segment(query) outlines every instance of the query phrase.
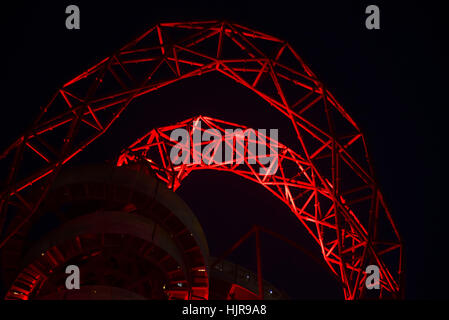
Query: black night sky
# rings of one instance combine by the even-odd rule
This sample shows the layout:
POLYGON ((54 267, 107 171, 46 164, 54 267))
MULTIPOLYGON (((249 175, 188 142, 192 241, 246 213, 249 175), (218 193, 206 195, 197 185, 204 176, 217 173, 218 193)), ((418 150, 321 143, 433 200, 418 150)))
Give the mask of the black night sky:
MULTIPOLYGON (((406 244, 406 297, 411 299, 448 298, 446 229, 448 212, 443 211, 442 154, 447 142, 442 137, 447 101, 435 98, 447 88, 441 65, 443 43, 447 41, 447 32, 439 22, 443 17, 442 5, 431 1, 280 1, 138 1, 19 1, 8 9, 2 3, 1 34, 2 74, 0 130, 0 150, 24 131, 51 96, 61 85, 119 48, 158 22, 226 19, 288 40, 357 122, 366 135, 377 178, 406 244), (81 30, 65 29, 65 7, 70 4, 78 4, 81 14, 81 30), (365 29, 365 7, 370 4, 379 5, 381 15, 381 30, 365 29)), ((200 114, 208 115, 254 127, 273 128, 272 112, 247 90, 222 77, 211 76, 206 79, 188 81, 140 99, 132 104, 110 133, 98 141, 75 161, 79 163, 98 162, 115 159, 121 149, 155 126, 164 126, 200 114)), ((207 235, 212 255, 218 255, 229 247, 255 223, 267 226, 317 252, 316 246, 286 207, 262 188, 236 176, 214 172, 194 173, 179 190, 180 195, 198 216, 207 235)), ((342 299, 342 294, 331 278, 304 255, 264 235, 262 239, 265 278, 288 293, 291 298, 315 298, 342 299)), ((255 254, 250 242, 232 257, 250 268, 254 267, 255 254)))

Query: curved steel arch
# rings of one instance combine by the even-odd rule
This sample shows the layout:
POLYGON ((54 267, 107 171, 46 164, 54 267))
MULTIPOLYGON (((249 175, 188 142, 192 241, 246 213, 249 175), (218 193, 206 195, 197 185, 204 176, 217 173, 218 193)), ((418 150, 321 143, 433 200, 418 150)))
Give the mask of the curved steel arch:
POLYGON ((402 240, 375 180, 369 159, 364 136, 355 122, 307 66, 289 43, 278 38, 240 25, 223 21, 159 23, 119 50, 63 85, 53 96, 29 129, 0 155, 0 159, 10 159, 12 164, 8 172, 4 190, 0 194, 0 227, 4 225, 7 214, 18 210, 17 218, 5 229, 0 248, 18 233, 39 206, 61 167, 107 131, 135 98, 184 79, 216 71, 236 81, 254 92, 290 119, 299 143, 297 154, 310 165, 310 176, 315 186, 319 185, 331 192, 331 203, 326 210, 316 205, 314 211, 314 228, 309 230, 320 244, 324 258, 338 274, 344 284, 344 295, 348 300, 365 296, 364 269, 367 264, 377 264, 381 272, 381 288, 378 292, 379 297, 400 297, 403 287, 402 282, 404 269, 402 240), (30 197, 29 186, 37 183, 41 188, 40 197, 30 197), (24 169, 36 164, 36 156, 43 161, 30 176, 24 169))

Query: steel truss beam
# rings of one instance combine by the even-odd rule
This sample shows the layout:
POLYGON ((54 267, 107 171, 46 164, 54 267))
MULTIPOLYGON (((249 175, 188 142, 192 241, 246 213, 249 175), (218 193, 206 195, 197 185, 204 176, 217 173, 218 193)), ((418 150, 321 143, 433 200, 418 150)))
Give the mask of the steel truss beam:
MULTIPOLYGON (((289 43, 276 37, 236 24, 223 21, 159 23, 114 53, 63 85, 43 108, 29 129, 0 154, 0 160, 11 163, 2 167, 7 170, 7 177, 0 195, 0 227, 4 226, 7 217, 16 217, 4 228, 0 248, 15 236, 39 208, 60 168, 106 132, 135 98, 182 80, 212 72, 218 72, 244 86, 258 95, 290 120, 298 141, 294 157, 291 149, 284 149, 283 162, 304 163, 304 171, 297 172, 304 180, 304 188, 286 184, 286 177, 279 177, 270 186, 285 203, 289 205, 320 247, 324 258, 330 269, 342 279, 345 299, 362 298, 365 293, 365 265, 377 264, 381 271, 381 286, 379 297, 401 297, 404 268, 402 240, 375 180, 367 151, 365 137, 355 122, 305 63, 289 43), (31 196, 30 188, 34 183, 40 188, 39 197, 31 196), (28 168, 36 168, 31 174, 27 173, 28 168), (294 190, 305 192, 294 195, 294 190)), ((240 174, 261 183, 261 178, 246 172, 240 174)))

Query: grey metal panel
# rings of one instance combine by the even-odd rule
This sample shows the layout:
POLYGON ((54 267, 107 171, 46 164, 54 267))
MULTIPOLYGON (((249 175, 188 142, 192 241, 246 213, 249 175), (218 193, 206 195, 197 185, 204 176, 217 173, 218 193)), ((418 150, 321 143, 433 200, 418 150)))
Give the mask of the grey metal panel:
POLYGON ((54 246, 62 243, 67 240, 73 239, 77 236, 84 234, 97 234, 101 233, 124 234, 131 235, 155 244, 166 252, 178 262, 185 274, 189 273, 182 258, 182 254, 173 240, 168 233, 149 218, 131 214, 126 212, 105 211, 103 212, 96 212, 78 217, 68 222, 59 228, 48 234, 29 250, 24 260, 26 265, 33 262, 37 258, 44 252, 54 246))
POLYGON ((53 185, 51 189, 56 189, 68 184, 74 184, 91 182, 106 183, 123 186, 140 192, 154 199, 173 213, 185 226, 192 234, 201 251, 206 263, 209 258, 209 250, 205 234, 197 218, 184 201, 171 190, 166 187, 166 185, 153 176, 123 167, 118 167, 111 165, 97 164, 93 165, 71 168, 70 170, 62 171, 58 178, 53 185))

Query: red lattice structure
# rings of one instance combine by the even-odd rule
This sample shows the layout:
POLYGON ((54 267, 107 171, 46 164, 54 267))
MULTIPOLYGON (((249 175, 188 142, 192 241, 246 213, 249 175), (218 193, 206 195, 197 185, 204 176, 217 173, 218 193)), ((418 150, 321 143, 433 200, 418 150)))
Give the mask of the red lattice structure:
POLYGON ((159 179, 165 182, 170 189, 177 190, 183 181, 193 170, 210 169, 231 172, 267 187, 274 195, 282 200, 296 212, 294 202, 285 201, 288 199, 293 200, 289 191, 289 187, 315 190, 308 172, 308 163, 292 150, 260 132, 234 123, 203 116, 199 116, 181 122, 175 125, 154 129, 136 141, 119 157, 118 166, 144 160, 159 179), (184 129, 190 138, 187 142, 183 144, 169 136, 175 129, 184 129), (198 133, 202 134, 209 131, 214 141, 204 141, 196 142, 191 139, 198 133), (287 167, 286 162, 291 162, 295 174, 291 177, 286 176, 282 166, 278 171, 278 162, 287 167), (231 160, 225 162, 223 145, 233 152, 231 160), (271 154, 274 159, 265 165, 259 161, 263 158, 269 158, 271 154), (240 133, 230 135, 225 130, 234 130, 241 129, 240 133), (265 156, 258 156, 257 150, 260 150, 264 148, 265 156), (200 150, 208 145, 209 150, 200 150), (261 172, 261 168, 265 168, 265 173, 261 172), (185 152, 184 156, 177 153, 185 152), (247 146, 252 144, 254 149, 247 146), (217 152, 223 153, 218 157, 217 152), (177 161, 181 164, 174 165, 177 161), (171 153, 177 156, 172 157, 171 153))
MULTIPOLYGON (((160 23, 149 29, 136 39, 66 83, 55 93, 28 130, 0 154, 3 170, 8 170, 0 197, 0 227, 4 226, 0 249, 16 237, 39 207, 61 167, 103 135, 123 113, 135 98, 152 92, 181 80, 213 72, 217 72, 248 88, 290 120, 298 143, 288 148, 280 144, 280 168, 276 175, 261 177, 247 168, 218 167, 214 168, 233 172, 259 183, 276 195, 292 210, 321 248, 322 256, 331 270, 341 281, 346 300, 366 297, 365 268, 372 263, 379 266, 381 277, 381 289, 376 291, 379 298, 402 296, 404 267, 402 240, 376 182, 368 154, 364 136, 359 127, 288 42, 278 38, 237 24, 220 21, 199 22, 160 23)), ((191 170, 211 167, 207 166, 174 168, 167 163, 153 166, 159 177, 175 189, 191 170)), ((168 146, 163 127, 160 131, 152 131, 144 138, 153 138, 154 146, 146 139, 140 141, 131 148, 147 148, 168 146)), ((203 117, 204 123, 219 128, 230 123, 203 117)), ((188 120, 178 125, 185 126, 193 120, 188 120)))

